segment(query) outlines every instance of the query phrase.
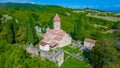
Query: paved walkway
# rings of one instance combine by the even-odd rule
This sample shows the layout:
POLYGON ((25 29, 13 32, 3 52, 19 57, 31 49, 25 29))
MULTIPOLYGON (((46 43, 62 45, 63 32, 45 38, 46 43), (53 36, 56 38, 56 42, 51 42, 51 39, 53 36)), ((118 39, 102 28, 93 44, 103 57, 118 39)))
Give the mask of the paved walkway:
MULTIPOLYGON (((66 53, 75 58, 79 60, 83 60, 85 58, 81 56, 80 56, 77 54, 73 54, 67 51, 63 51, 66 53)), ((68 60, 68 57, 67 58, 68 60)))

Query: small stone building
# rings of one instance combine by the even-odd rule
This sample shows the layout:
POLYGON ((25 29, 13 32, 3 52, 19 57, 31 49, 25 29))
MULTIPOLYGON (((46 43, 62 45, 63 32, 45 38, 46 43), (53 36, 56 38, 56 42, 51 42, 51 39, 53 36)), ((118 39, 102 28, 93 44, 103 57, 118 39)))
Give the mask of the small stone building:
POLYGON ((59 14, 56 14, 53 20, 55 22, 53 24, 54 28, 52 29, 47 30, 47 31, 44 36, 44 38, 40 43, 39 47, 41 47, 39 48, 46 51, 50 51, 48 50, 59 47, 63 47, 67 45, 71 44, 71 37, 68 35, 70 34, 68 34, 63 30, 62 30, 60 25, 61 25, 60 21, 61 21, 58 15, 59 14))
POLYGON ((64 61, 64 51, 63 50, 59 50, 56 52, 49 52, 36 48, 34 48, 30 46, 26 46, 25 49, 27 52, 31 53, 32 57, 36 56, 40 56, 42 60, 43 59, 47 59, 55 63, 56 63, 57 66, 61 66, 64 61))
POLYGON ((85 38, 84 42, 84 46, 90 50, 91 50, 94 45, 95 47, 96 40, 91 39, 89 38, 85 38))

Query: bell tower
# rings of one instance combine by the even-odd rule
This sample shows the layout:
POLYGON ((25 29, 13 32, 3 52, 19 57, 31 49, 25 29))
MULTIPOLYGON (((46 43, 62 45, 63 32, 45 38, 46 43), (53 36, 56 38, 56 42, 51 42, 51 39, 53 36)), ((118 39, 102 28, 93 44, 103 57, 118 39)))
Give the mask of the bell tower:
POLYGON ((58 14, 56 14, 53 20, 54 24, 54 30, 60 30, 60 16, 59 18, 58 14))

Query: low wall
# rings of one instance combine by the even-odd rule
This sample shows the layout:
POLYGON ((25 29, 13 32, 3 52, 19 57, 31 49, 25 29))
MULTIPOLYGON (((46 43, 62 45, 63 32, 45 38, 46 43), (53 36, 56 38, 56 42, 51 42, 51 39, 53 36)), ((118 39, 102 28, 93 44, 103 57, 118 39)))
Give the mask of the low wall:
POLYGON ((61 65, 64 61, 64 51, 63 50, 59 50, 56 52, 50 52, 44 51, 40 49, 31 47, 32 46, 26 46, 25 49, 26 51, 32 54, 32 56, 37 56, 38 54, 41 58, 42 59, 47 59, 54 62, 54 64, 55 62, 57 66, 61 66, 61 65))

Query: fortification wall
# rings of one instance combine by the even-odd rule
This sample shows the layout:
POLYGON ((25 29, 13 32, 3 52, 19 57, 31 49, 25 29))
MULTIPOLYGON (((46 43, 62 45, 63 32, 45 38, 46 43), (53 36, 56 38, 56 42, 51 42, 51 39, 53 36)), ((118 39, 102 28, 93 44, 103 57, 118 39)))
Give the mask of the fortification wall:
POLYGON ((40 49, 31 47, 32 46, 26 46, 25 49, 26 51, 32 54, 32 56, 37 56, 38 54, 41 58, 42 59, 47 59, 54 62, 54 64, 55 62, 57 66, 61 66, 64 61, 64 51, 63 50, 59 50, 56 52, 50 52, 44 51, 40 49))

